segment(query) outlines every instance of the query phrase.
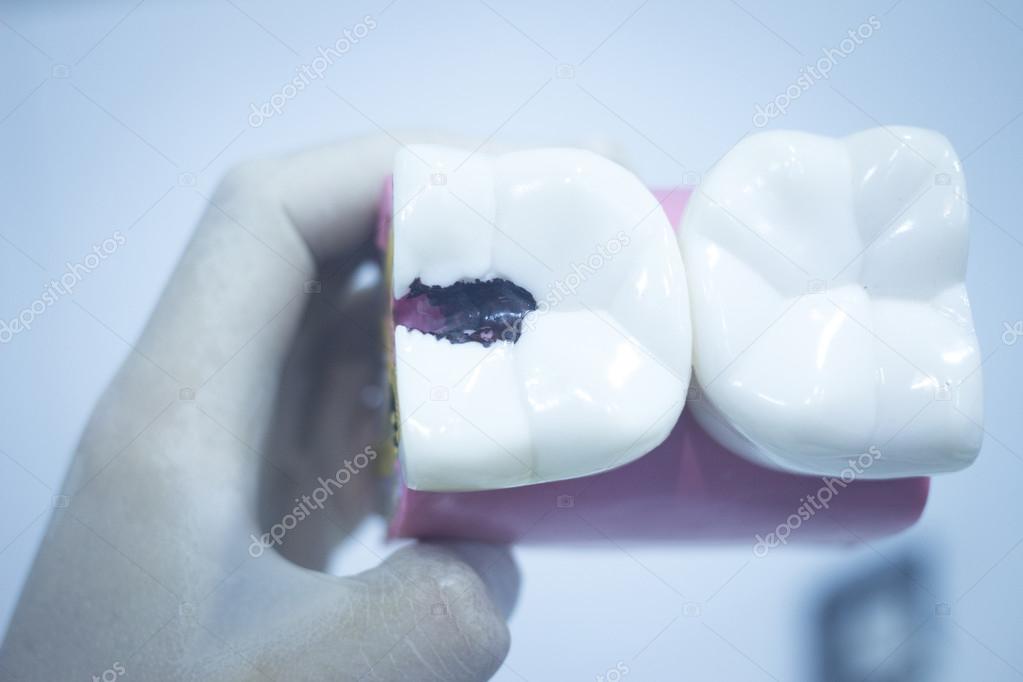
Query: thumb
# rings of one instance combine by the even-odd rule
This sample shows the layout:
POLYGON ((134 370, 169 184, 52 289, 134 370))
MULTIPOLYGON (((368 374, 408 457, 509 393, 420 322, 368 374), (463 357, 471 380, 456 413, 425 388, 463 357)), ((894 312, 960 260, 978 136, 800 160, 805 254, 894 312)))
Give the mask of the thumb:
POLYGON ((272 599, 237 596, 248 612, 240 615, 241 620, 262 624, 236 643, 236 650, 263 674, 272 679, 414 680, 473 681, 489 679, 503 662, 509 646, 508 629, 477 570, 460 559, 452 549, 423 543, 402 548, 377 567, 349 578, 333 578, 291 565, 278 565, 283 583, 293 586, 286 591, 274 590, 272 599), (312 593, 295 600, 297 593, 312 593))
MULTIPOLYGON (((506 584, 496 575, 499 567, 491 563, 471 567, 451 548, 422 544, 402 549, 377 568, 364 575, 377 602, 400 613, 393 614, 397 621, 412 619, 405 634, 396 638, 387 655, 372 667, 371 679, 401 679, 400 673, 414 671, 421 666, 425 674, 416 679, 465 680, 485 680, 495 673, 504 660, 509 648, 509 635, 504 616, 495 604, 487 584, 506 584)), ((511 562, 504 549, 491 548, 497 555, 497 561, 511 562)))

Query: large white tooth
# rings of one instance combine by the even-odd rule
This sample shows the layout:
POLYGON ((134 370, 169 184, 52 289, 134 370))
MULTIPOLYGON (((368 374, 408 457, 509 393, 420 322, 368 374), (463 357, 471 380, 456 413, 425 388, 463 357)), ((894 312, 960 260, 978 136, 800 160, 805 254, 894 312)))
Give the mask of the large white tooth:
POLYGON ((689 278, 695 331, 693 364, 702 399, 689 404, 700 421, 722 444, 754 460, 788 470, 836 476, 851 468, 861 478, 883 478, 957 470, 973 462, 982 443, 982 389, 979 352, 964 281, 968 241, 967 210, 962 167, 946 138, 932 131, 885 127, 838 139, 785 131, 763 133, 744 139, 714 167, 694 194, 683 218, 680 240, 689 278))
POLYGON ((541 149, 493 156, 437 146, 414 146, 398 154, 394 180, 392 293, 400 299, 417 277, 423 284, 445 286, 459 281, 504 278, 530 291, 539 306, 524 319, 522 337, 515 343, 499 341, 488 347, 473 342, 457 344, 399 326, 395 329, 396 379, 400 426, 399 451, 408 487, 426 490, 470 490, 500 488, 588 475, 632 461, 664 440, 679 416, 690 377, 691 335, 685 273, 670 224, 655 198, 631 173, 594 153, 571 149, 541 149))

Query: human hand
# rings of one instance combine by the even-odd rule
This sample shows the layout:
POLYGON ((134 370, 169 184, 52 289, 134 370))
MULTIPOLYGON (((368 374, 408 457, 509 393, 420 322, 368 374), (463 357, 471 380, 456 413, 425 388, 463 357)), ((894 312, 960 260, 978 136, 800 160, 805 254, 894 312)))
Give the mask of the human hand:
POLYGON ((296 506, 294 500, 340 469, 341 461, 380 442, 380 307, 384 293, 372 280, 370 239, 379 194, 398 144, 376 137, 316 150, 279 160, 252 162, 231 173, 218 188, 134 349, 95 409, 73 461, 64 492, 69 504, 55 511, 0 653, 0 676, 18 680, 94 679, 314 680, 485 680, 501 665, 510 644, 503 614, 516 587, 515 568, 505 550, 484 546, 418 544, 402 548, 373 569, 350 577, 334 577, 315 570, 326 562, 324 533, 343 536, 374 508, 377 497, 372 472, 358 472, 329 503, 289 530, 279 548, 253 551, 253 541, 296 506))

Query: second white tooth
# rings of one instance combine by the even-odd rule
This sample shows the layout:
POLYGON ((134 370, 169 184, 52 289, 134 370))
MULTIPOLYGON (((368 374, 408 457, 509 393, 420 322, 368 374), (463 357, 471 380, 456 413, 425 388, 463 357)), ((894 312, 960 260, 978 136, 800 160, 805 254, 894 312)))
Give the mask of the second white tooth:
POLYGON ((690 406, 703 425, 726 446, 764 464, 804 473, 839 476, 857 456, 874 449, 881 454, 856 473, 862 479, 922 475, 963 468, 976 458, 982 438, 982 388, 979 352, 964 281, 968 236, 965 188, 961 166, 948 141, 935 132, 911 128, 885 128, 838 139, 787 131, 763 133, 744 139, 714 167, 691 198, 679 235, 690 278, 694 325, 694 372, 704 395, 690 406))

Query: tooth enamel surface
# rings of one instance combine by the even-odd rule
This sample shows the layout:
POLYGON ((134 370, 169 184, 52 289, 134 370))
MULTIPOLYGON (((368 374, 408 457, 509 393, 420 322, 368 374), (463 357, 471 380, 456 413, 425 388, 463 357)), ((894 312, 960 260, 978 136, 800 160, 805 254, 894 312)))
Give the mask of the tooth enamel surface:
POLYGON ((863 457, 856 477, 879 478, 929 474, 963 468, 975 459, 982 440, 982 387, 979 352, 964 281, 968 241, 966 192, 960 162, 945 137, 927 130, 900 127, 871 130, 840 139, 783 131, 763 133, 743 140, 713 168, 689 202, 679 237, 689 277, 694 330, 693 368, 702 399, 688 403, 703 426, 726 447, 766 465, 804 473, 839 476, 860 455, 875 447, 881 457, 863 457))
POLYGON ((395 299, 405 295, 417 277, 426 286, 448 286, 460 281, 505 279, 531 292, 538 308, 525 316, 518 342, 456 343, 401 326, 395 328, 396 380, 400 425, 399 448, 407 485, 413 489, 450 491, 492 489, 583 476, 625 464, 652 449, 667 436, 680 414, 690 375, 691 334, 685 272, 670 224, 655 198, 630 172, 591 152, 569 149, 541 149, 494 156, 425 144, 400 151, 395 167, 392 284, 395 299))

